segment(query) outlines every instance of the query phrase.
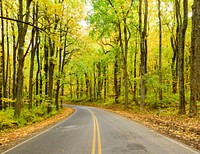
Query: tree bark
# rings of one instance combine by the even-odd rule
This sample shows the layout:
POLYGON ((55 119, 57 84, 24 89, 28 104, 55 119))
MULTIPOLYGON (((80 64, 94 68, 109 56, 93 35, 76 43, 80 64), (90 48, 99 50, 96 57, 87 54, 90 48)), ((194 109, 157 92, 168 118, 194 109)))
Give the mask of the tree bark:
MULTIPOLYGON (((38 43, 37 42, 37 39, 36 41, 36 42, 35 42, 34 38, 35 38, 35 30, 33 27, 32 32, 32 38, 31 42, 32 46, 31 51, 30 66, 29 79, 29 110, 33 109, 32 108, 32 104, 33 92, 33 78, 34 66, 35 50, 35 43, 38 43)), ((35 16, 35 6, 33 6, 33 24, 35 24, 35 19, 36 21, 35 16)))
POLYGON ((124 52, 123 57, 124 73, 124 80, 125 96, 125 107, 128 108, 128 72, 127 67, 128 51, 128 45, 129 41, 128 37, 128 33, 127 30, 128 32, 127 21, 127 17, 125 16, 123 20, 124 24, 124 52))
POLYGON ((148 0, 145 0, 145 4, 144 21, 144 27, 142 30, 142 0, 141 0, 139 4, 139 25, 140 41, 140 46, 141 58, 140 56, 141 62, 140 70, 141 78, 141 95, 140 110, 143 110, 145 106, 145 99, 147 91, 145 84, 145 75, 147 72, 147 27, 148 11, 148 0))
POLYGON ((2 66, 2 54, 3 56, 2 49, 2 42, 0 42, 0 110, 4 109, 3 108, 2 98, 3 94, 2 88, 3 86, 3 74, 2 69, 3 71, 2 66))
POLYGON ((138 44, 137 40, 136 39, 136 43, 134 57, 134 66, 133 70, 134 68, 133 73, 134 80, 133 93, 133 101, 137 104, 135 105, 139 106, 138 101, 136 96, 137 88, 137 84, 136 80, 137 74, 137 55, 138 51, 137 53, 138 47, 137 48, 138 44))
POLYGON ((13 100, 15 100, 16 96, 16 60, 17 52, 16 52, 18 44, 17 46, 16 42, 16 38, 15 33, 14 25, 13 22, 11 26, 12 30, 12 33, 13 37, 12 35, 13 39, 13 73, 12 78, 13 82, 12 83, 13 87, 12 90, 13 100))
POLYGON ((159 100, 162 101, 162 25, 161 16, 161 12, 160 5, 161 7, 161 2, 162 1, 158 0, 158 12, 159 26, 159 82, 160 86, 159 91, 159 100))
MULTIPOLYGON (((18 61, 17 78, 17 85, 18 83, 17 90, 17 95, 16 99, 15 108, 14 116, 17 118, 21 117, 20 116, 22 101, 23 85, 24 75, 23 77, 24 63, 25 56, 24 54, 24 50, 25 38, 28 26, 29 25, 24 24, 20 22, 18 24, 18 41, 19 45, 18 52, 18 61)), ((32 1, 33 0, 27 0, 26 3, 26 9, 25 22, 27 23, 29 22, 30 12, 30 5, 32 1)), ((19 0, 19 20, 22 21, 23 21, 24 14, 23 13, 23 0, 19 0)))
MULTIPOLYGON (((10 52, 9 37, 9 28, 8 19, 6 22, 6 34, 7 50, 7 54, 6 63, 5 78, 4 91, 5 89, 4 96, 5 98, 9 98, 9 92, 8 94, 10 85, 11 84, 7 84, 10 82, 8 82, 10 74, 9 74, 10 58, 10 52), (6 86, 8 85, 8 87, 6 86)), ((8 102, 5 101, 4 104, 4 108, 5 110, 8 106, 8 102)), ((6 15, 8 18, 8 10, 6 10, 6 15)))
POLYGON ((199 88, 200 84, 200 77, 199 79, 200 73, 199 69, 200 65, 200 28, 199 30, 200 24, 200 3, 198 0, 194 0, 192 11, 193 16, 192 17, 192 29, 191 40, 190 61, 191 68, 190 83, 190 88, 191 92, 190 97, 190 104, 189 115, 192 117, 197 115, 198 113, 197 108, 197 104, 198 96, 200 92, 199 88))
POLYGON ((115 104, 118 104, 119 102, 118 97, 119 99, 119 92, 118 87, 119 83, 118 85, 119 80, 118 82, 119 68, 119 58, 120 54, 119 56, 119 51, 117 48, 115 51, 115 56, 114 71, 114 85, 115 97, 114 95, 115 99, 115 104))
POLYGON ((93 96, 95 102, 96 100, 96 64, 94 62, 93 67, 93 96))
POLYGON ((107 66, 104 66, 103 70, 104 84, 104 103, 106 103, 107 95, 107 66))
POLYGON ((48 96, 48 86, 49 88, 48 83, 49 69, 49 49, 47 45, 47 37, 45 34, 44 47, 44 62, 45 60, 44 65, 45 79, 45 95, 48 96))
POLYGON ((180 30, 178 42, 178 59, 179 73, 178 71, 179 79, 179 112, 180 114, 184 114, 186 113, 185 104, 185 95, 184 78, 184 58, 185 40, 185 34, 187 29, 188 19, 188 0, 184 0, 183 3, 184 17, 182 22, 182 19, 180 9, 180 2, 177 0, 176 1, 176 12, 177 24, 180 30))
MULTIPOLYGON (((3 103, 2 98, 5 97, 5 85, 6 87, 5 80, 5 47, 4 43, 5 45, 5 41, 4 36, 5 38, 4 31, 4 21, 5 20, 1 19, 1 48, 2 52, 1 50, 2 54, 1 57, 2 69, 1 67, 2 71, 2 84, 3 90, 2 88, 2 93, 1 102, 0 109, 1 111, 3 107, 3 103)), ((0 2, 1 11, 0 9, 1 15, 2 17, 3 15, 3 4, 2 0, 0 2)))

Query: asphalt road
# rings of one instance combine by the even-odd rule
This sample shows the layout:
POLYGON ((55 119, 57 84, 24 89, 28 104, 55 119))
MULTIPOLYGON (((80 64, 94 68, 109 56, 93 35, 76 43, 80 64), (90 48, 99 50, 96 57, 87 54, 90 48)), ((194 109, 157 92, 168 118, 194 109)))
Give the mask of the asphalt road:
POLYGON ((95 108, 88 107, 72 106, 76 110, 74 114, 70 117, 48 130, 14 147, 3 153, 4 154, 199 154, 200 152, 194 150, 183 144, 171 139, 158 134, 151 130, 137 123, 112 113, 95 108))

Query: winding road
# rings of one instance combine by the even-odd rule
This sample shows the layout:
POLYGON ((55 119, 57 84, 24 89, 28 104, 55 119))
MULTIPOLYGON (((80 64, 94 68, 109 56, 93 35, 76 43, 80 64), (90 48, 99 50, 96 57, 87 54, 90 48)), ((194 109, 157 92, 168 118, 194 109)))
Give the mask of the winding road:
POLYGON ((137 123, 113 113, 108 112, 103 110, 91 107, 72 106, 75 110, 74 114, 60 123, 51 128, 16 146, 2 153, 5 154, 199 154, 200 152, 192 149, 185 145, 174 140, 161 135, 137 123))

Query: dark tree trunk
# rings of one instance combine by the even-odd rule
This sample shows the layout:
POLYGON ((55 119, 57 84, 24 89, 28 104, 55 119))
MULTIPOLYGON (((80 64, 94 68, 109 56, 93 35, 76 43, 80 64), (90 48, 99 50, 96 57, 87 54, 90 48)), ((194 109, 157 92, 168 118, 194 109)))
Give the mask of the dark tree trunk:
POLYGON ((81 76, 80 83, 81 81, 80 86, 80 96, 82 99, 83 95, 83 78, 81 76))
POLYGON ((92 73, 90 73, 89 80, 89 90, 90 100, 92 100, 92 73))
POLYGON ((4 109, 3 108, 2 98, 3 94, 2 88, 3 86, 3 74, 2 69, 3 71, 2 66, 2 54, 3 56, 2 49, 2 42, 0 42, 0 110, 4 109))
MULTIPOLYGON (((17 90, 17 95, 16 99, 15 108, 14 116, 17 118, 21 117, 20 116, 22 100, 23 87, 23 83, 24 77, 23 78, 24 62, 25 57, 24 52, 24 48, 25 38, 28 26, 27 24, 24 24, 20 22, 18 24, 18 40, 19 44, 18 53, 18 61, 17 78, 17 85, 18 83, 17 90)), ((26 9, 25 22, 27 23, 29 22, 30 12, 30 5, 32 0, 27 0, 26 3, 26 9)), ((23 4, 22 0, 19 0, 19 20, 22 21, 23 21, 24 14, 23 13, 23 4)))
POLYGON ((177 0, 176 1, 176 12, 177 24, 179 28, 180 31, 178 41, 178 63, 179 69, 178 73, 179 77, 179 112, 180 114, 184 114, 186 113, 185 104, 185 95, 184 78, 184 57, 185 39, 185 35, 187 27, 188 21, 188 0, 184 0, 183 2, 184 14, 184 18, 182 22, 182 19, 180 9, 180 2, 177 0))
POLYGON ((94 62, 93 67, 93 93, 94 101, 96 101, 96 64, 94 62))
POLYGON ((136 43, 134 57, 134 66, 133 70, 134 68, 133 73, 134 80, 133 93, 133 101, 137 104, 135 105, 139 106, 138 101, 136 96, 137 88, 137 84, 136 80, 137 74, 137 55, 138 51, 137 53, 138 47, 137 48, 138 44, 136 39, 136 43))
POLYGON ((128 105, 128 71, 127 69, 128 65, 127 67, 128 52, 128 44, 129 40, 128 35, 127 19, 125 16, 123 20, 124 24, 124 49, 123 58, 124 74, 124 87, 125 93, 124 91, 125 99, 125 106, 127 109, 128 105))
POLYGON ((80 87, 79 83, 79 79, 77 75, 76 80, 76 93, 77 99, 79 99, 80 93, 80 88, 78 87, 80 87))
MULTIPOLYGON (((10 54, 9 49, 10 51, 9 40, 9 29, 8 20, 6 20, 6 35, 7 49, 7 54, 6 63, 5 78, 4 91, 5 89, 4 93, 4 97, 6 98, 10 98, 9 97, 8 89, 10 86, 8 83, 9 73, 10 59, 10 54), (6 86, 8 85, 8 87, 6 86)), ((8 102, 5 101, 4 104, 4 108, 5 110, 8 106, 8 102)), ((8 18, 8 12, 6 9, 6 15, 8 18)))
POLYGON ((48 96, 48 86, 49 88, 48 83, 49 68, 49 59, 48 61, 49 57, 49 49, 47 45, 47 36, 45 35, 44 47, 44 51, 45 59, 44 57, 45 63, 44 61, 45 64, 44 65, 45 79, 45 95, 48 96))
MULTIPOLYGON (((2 88, 3 86, 2 92, 2 96, 0 97, 1 99, 0 106, 0 110, 4 109, 3 108, 3 103, 2 98, 5 97, 5 85, 6 87, 5 80, 5 47, 4 43, 5 45, 4 32, 4 21, 5 20, 1 19, 1 51, 2 49, 1 54, 2 54, 1 57, 1 61, 2 65, 1 70, 2 68, 1 72, 2 70, 2 88)), ((3 5, 2 0, 0 2, 1 11, 0 9, 1 15, 2 17, 3 15, 3 5)))
POLYGON ((147 92, 147 90, 145 84, 145 75, 147 72, 147 29, 148 9, 148 2, 149 1, 145 0, 145 4, 144 21, 144 27, 142 30, 142 0, 141 0, 139 6, 139 25, 140 41, 140 46, 141 58, 140 56, 141 62, 140 70, 141 78, 141 96, 140 109, 143 110, 145 106, 145 99, 147 92))
POLYGON ((193 16, 192 19, 192 29, 191 42, 190 59, 191 70, 190 83, 190 88, 191 92, 190 97, 190 106, 189 115, 192 117, 197 115, 198 114, 197 105, 197 100, 199 100, 199 96, 200 90, 199 91, 200 83, 200 73, 199 69, 200 65, 200 28, 199 30, 200 24, 200 15, 199 17, 200 11, 200 3, 198 0, 194 0, 192 11, 193 16))
MULTIPOLYGON (((16 57, 17 51, 16 53, 17 48, 16 39, 14 27, 14 25, 13 23, 11 27, 12 27, 13 42, 13 72, 12 79, 13 83, 12 81, 13 88, 12 89, 13 101, 16 97, 16 57)), ((14 104, 13 105, 14 107, 14 104)))
POLYGON ((102 88, 101 83, 101 64, 99 61, 96 66, 97 68, 97 99, 100 100, 101 100, 101 86, 102 88))
MULTIPOLYGON (((32 108, 32 104, 33 92, 33 78, 34 66, 35 50, 35 43, 38 43, 37 42, 37 39, 36 41, 36 42, 35 42, 34 38, 35 38, 35 30, 33 27, 32 31, 32 35, 31 42, 32 46, 31 51, 30 66, 29 79, 29 110, 33 109, 32 108)), ((36 21, 35 16, 35 6, 33 6, 33 26, 35 23, 35 19, 36 21)))
MULTIPOLYGON (((56 85, 56 96, 55 101, 56 109, 58 112, 59 108, 59 103, 58 98, 59 100, 60 87, 60 83, 62 71, 62 65, 61 67, 62 63, 62 50, 60 47, 59 51, 58 55, 59 53, 59 60, 58 69, 58 73, 56 85)), ((60 32, 60 42, 62 39, 62 35, 60 32)), ((63 58, 65 58, 64 56, 63 58)))
MULTIPOLYGON (((36 75, 36 88, 35 86, 36 90, 35 88, 36 96, 40 95, 39 94, 39 81, 40 67, 40 60, 39 49, 38 47, 36 51, 37 59, 37 65, 38 67, 36 75)), ((40 101, 36 100, 36 106, 38 106, 39 102, 40 101)))
MULTIPOLYGON (((37 28, 36 33, 36 39, 35 37, 36 41, 35 40, 36 44, 36 47, 35 47, 37 58, 37 65, 38 69, 37 67, 36 80, 36 91, 35 91, 37 96, 39 96, 39 88, 40 90, 40 97, 42 93, 42 78, 41 74, 42 60, 40 60, 40 53, 39 55, 40 51, 39 53, 40 48, 39 47, 40 41, 39 32, 37 28), (40 82, 41 80, 40 89, 39 86, 39 74, 40 76, 40 82)), ((36 16, 35 14, 36 22, 36 26, 38 26, 38 17, 39 19, 38 15, 39 7, 37 2, 36 7, 36 16)), ((38 98, 36 101, 36 106, 38 106, 39 102, 38 98)), ((41 99, 40 102, 42 101, 41 99)), ((35 56, 35 53, 34 54, 35 56)))
POLYGON ((162 27, 161 14, 161 10, 160 5, 161 7, 161 2, 162 1, 158 0, 158 11, 159 25, 159 82, 161 87, 159 89, 159 100, 162 101, 162 27))
POLYGON ((86 94, 87 99, 89 95, 89 78, 87 73, 85 73, 85 82, 86 90, 85 92, 86 94))
POLYGON ((54 43, 55 45, 54 41, 53 41, 50 39, 49 38, 50 53, 49 69, 49 82, 48 80, 49 84, 48 82, 49 88, 48 86, 49 90, 48 88, 49 92, 48 94, 50 101, 51 105, 52 104, 53 98, 53 92, 54 78, 54 68, 55 66, 53 58, 54 54, 55 47, 54 43))
POLYGON ((107 66, 104 66, 103 70, 104 82, 104 103, 106 103, 107 93, 107 66))
MULTIPOLYGON (((70 97, 72 100, 73 96, 73 85, 72 81, 73 83, 72 78, 72 73, 71 72, 69 73, 70 79, 70 97)), ((71 69, 72 69, 72 68, 71 67, 71 69)))
POLYGON ((116 49, 115 56, 114 71, 114 84, 115 98, 115 104, 118 104, 119 103, 118 99, 119 97, 118 82, 118 77, 119 71, 118 73, 119 69, 119 51, 120 50, 116 49))

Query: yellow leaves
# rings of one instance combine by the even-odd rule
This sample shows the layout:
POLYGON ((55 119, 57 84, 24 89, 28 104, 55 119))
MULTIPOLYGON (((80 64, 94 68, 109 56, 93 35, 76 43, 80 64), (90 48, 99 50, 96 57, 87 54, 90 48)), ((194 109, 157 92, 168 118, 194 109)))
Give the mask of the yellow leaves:
POLYGON ((9 98, 2 98, 2 101, 7 102, 15 102, 17 101, 9 98))

